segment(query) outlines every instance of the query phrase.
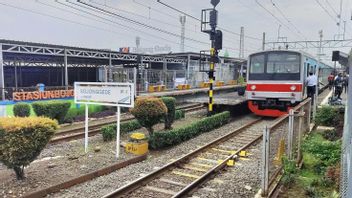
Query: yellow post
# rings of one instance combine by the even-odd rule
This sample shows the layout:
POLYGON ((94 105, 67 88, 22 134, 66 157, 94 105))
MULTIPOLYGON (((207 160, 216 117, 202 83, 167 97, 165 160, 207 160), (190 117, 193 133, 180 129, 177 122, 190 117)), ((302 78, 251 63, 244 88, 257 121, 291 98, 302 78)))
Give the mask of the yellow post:
POLYGON ((276 156, 274 160, 274 164, 277 165, 281 165, 282 159, 283 154, 284 156, 285 148, 285 140, 283 139, 281 139, 279 143, 278 151, 276 156))

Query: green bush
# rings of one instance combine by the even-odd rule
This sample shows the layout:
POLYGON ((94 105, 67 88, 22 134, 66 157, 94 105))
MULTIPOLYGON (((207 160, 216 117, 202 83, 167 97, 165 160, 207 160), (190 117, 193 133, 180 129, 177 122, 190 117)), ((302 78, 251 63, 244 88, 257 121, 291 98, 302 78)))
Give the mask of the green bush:
POLYGON ((11 168, 15 171, 17 179, 24 179, 24 167, 30 164, 41 152, 54 134, 57 127, 57 122, 52 120, 48 118, 38 117, 28 117, 24 118, 18 117, 11 118, 0 118, 0 160, 3 164, 9 168, 11 168))
POLYGON ((184 127, 167 131, 155 133, 150 136, 149 140, 149 144, 151 148, 158 149, 167 147, 178 144, 182 142, 190 139, 202 133, 207 132, 223 125, 227 123, 230 117, 230 113, 226 111, 226 112, 221 113, 205 118, 201 119, 201 120, 184 127))
MULTIPOLYGON (((104 141, 109 141, 113 140, 116 136, 116 124, 112 124, 107 126, 102 127, 101 131, 103 138, 104 141)), ((120 124, 120 133, 122 134, 127 133, 131 131, 139 129, 142 127, 137 120, 131 120, 133 121, 125 122, 120 124)))
POLYGON ((335 141, 341 138, 339 133, 335 130, 337 129, 332 129, 334 130, 327 130, 322 132, 322 136, 327 140, 331 141, 335 141))
POLYGON ((176 110, 175 113, 175 118, 176 120, 180 119, 185 118, 185 114, 184 110, 176 110))
MULTIPOLYGON (((315 157, 319 159, 322 163, 321 165, 324 167, 328 166, 333 165, 340 161, 341 155, 341 141, 337 141, 333 142, 326 140, 324 140, 319 134, 315 134, 317 135, 310 137, 304 141, 303 145, 302 146, 304 152, 310 153, 315 157)), ((324 168, 320 167, 320 171, 323 171, 324 168)))
POLYGON ((340 118, 338 109, 335 108, 330 106, 323 106, 322 108, 317 110, 316 116, 315 120, 317 125, 331 126, 335 126, 336 123, 340 118))
MULTIPOLYGON (((80 108, 70 108, 67 113, 64 119, 64 122, 68 123, 72 123, 73 122, 75 117, 80 116, 84 116, 85 114, 85 105, 81 105, 80 108)), ((107 109, 103 106, 99 105, 89 105, 88 107, 89 111, 89 115, 90 115, 97 112, 101 112, 107 109)))
POLYGON ((71 103, 67 101, 49 101, 45 102, 36 102, 32 103, 32 105, 33 109, 37 116, 42 116, 47 117, 52 119, 56 119, 59 123, 63 123, 66 115, 71 105, 71 103))
POLYGON ((164 119, 165 121, 165 129, 171 129, 172 127, 172 125, 175 119, 176 101, 177 100, 173 97, 163 97, 161 98, 164 104, 166 105, 167 109, 167 114, 166 114, 164 119))
POLYGON ((167 112, 167 108, 163 102, 160 98, 140 98, 136 100, 135 106, 131 111, 131 112, 141 125, 147 129, 150 135, 154 134, 153 133, 153 126, 158 123, 160 122, 161 118, 163 118, 167 112))
POLYGON ((29 117, 30 115, 30 105, 26 103, 16 103, 13 108, 13 110, 14 116, 21 117, 29 117))
POLYGON ((290 160, 286 157, 288 156, 283 156, 282 159, 282 161, 284 173, 282 178, 281 181, 284 186, 288 187, 294 183, 295 181, 295 175, 297 171, 296 167, 296 163, 295 160, 290 160))

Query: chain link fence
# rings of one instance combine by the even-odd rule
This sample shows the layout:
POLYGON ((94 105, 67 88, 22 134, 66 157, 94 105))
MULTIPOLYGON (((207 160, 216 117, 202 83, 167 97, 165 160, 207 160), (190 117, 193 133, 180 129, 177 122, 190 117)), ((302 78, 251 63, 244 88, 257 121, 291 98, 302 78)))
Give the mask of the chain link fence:
POLYGON ((281 117, 273 124, 265 128, 263 133, 263 137, 262 168, 262 185, 261 187, 263 196, 267 196, 275 180, 282 170, 282 157, 287 155, 288 159, 294 160, 298 163, 301 161, 302 157, 300 148, 304 134, 309 131, 310 126, 310 122, 311 106, 310 99, 307 99, 294 108, 290 110, 290 114, 281 117))
MULTIPOLYGON (((345 114, 345 119, 344 124, 345 122, 344 129, 343 138, 342 149, 341 170, 340 194, 342 198, 348 198, 352 197, 352 131, 349 131, 351 122, 350 124, 349 122, 350 120, 348 110, 349 112, 348 105, 346 105, 345 114)), ((348 101, 347 103, 351 102, 352 101, 348 101)))

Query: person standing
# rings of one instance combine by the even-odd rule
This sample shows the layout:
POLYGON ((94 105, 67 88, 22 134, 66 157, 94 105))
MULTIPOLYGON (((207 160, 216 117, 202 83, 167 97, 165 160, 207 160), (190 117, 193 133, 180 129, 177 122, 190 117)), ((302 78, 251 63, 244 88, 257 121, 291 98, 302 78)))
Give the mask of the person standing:
POLYGON ((336 77, 334 81, 335 89, 335 96, 337 96, 337 98, 341 100, 341 96, 343 89, 343 80, 342 73, 339 73, 337 77, 336 77))
POLYGON ((317 77, 312 73, 314 72, 310 72, 309 75, 306 80, 307 92, 308 97, 311 97, 312 101, 312 105, 314 102, 314 96, 316 93, 317 81, 317 77))
POLYGON ((334 80, 335 77, 333 73, 331 73, 328 77, 328 81, 330 91, 331 90, 333 86, 334 80))

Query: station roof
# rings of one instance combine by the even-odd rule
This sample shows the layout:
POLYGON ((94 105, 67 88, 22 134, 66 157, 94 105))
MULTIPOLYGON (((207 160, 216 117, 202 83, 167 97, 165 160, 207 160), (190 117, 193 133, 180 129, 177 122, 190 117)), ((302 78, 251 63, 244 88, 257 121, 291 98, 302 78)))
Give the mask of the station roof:
POLYGON ((109 65, 111 59, 112 65, 129 64, 136 63, 139 55, 141 57, 141 61, 155 63, 181 64, 185 64, 187 60, 185 58, 181 57, 165 55, 151 55, 128 53, 121 53, 121 52, 103 49, 95 49, 58 45, 39 43, 9 40, 0 39, 0 44, 2 48, 4 65, 11 65, 15 62, 26 65, 43 66, 62 66, 64 63, 64 57, 67 55, 68 65, 72 67, 93 67, 109 65))

